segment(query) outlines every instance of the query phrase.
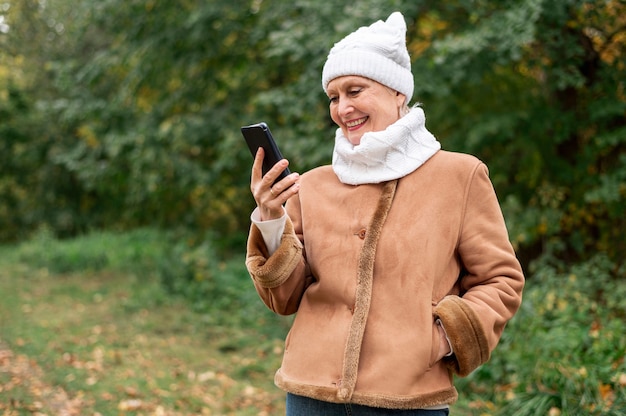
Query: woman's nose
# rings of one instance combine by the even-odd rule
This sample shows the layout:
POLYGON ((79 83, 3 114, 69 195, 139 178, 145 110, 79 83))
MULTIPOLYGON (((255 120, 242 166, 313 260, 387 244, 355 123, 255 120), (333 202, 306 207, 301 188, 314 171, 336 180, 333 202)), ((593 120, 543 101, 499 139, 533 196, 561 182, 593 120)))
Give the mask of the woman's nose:
POLYGON ((353 106, 351 100, 345 98, 341 100, 340 101, 338 107, 338 113, 340 116, 344 116, 350 114, 353 110, 353 106))

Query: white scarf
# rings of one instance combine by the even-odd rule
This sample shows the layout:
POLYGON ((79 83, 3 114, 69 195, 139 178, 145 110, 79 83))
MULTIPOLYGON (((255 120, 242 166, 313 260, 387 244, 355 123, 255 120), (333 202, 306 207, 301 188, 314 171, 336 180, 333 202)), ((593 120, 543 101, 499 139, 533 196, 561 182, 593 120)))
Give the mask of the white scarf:
POLYGON ((352 145, 343 134, 341 127, 336 130, 335 145, 332 160, 332 164, 334 171, 342 183, 353 185, 372 183, 379 183, 400 178, 416 170, 440 149, 441 145, 434 136, 425 128, 425 113, 420 107, 413 107, 410 112, 383 131, 365 133, 362 137, 359 145, 352 145))

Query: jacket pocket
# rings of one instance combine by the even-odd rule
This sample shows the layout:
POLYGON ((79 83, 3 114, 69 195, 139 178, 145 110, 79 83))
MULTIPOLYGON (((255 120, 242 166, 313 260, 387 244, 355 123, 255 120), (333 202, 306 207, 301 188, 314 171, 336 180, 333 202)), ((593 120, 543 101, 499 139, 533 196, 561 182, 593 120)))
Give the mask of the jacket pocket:
POLYGON ((431 327, 431 343, 429 363, 429 368, 433 366, 438 362, 437 358, 439 355, 440 344, 439 341, 439 334, 438 330, 437 325, 433 319, 431 327))

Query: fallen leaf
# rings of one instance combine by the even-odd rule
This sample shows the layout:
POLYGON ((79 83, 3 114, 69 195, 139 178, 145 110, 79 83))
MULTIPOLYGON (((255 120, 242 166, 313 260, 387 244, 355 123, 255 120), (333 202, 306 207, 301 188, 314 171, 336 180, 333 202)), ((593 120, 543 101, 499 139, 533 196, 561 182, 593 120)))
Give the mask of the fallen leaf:
POLYGON ((125 400, 121 401, 118 405, 118 409, 122 411, 136 411, 141 409, 143 405, 142 401, 138 399, 131 399, 129 400, 125 400))
POLYGON ((561 415, 561 411, 560 409, 556 407, 553 407, 549 410, 548 415, 549 416, 559 416, 561 415))

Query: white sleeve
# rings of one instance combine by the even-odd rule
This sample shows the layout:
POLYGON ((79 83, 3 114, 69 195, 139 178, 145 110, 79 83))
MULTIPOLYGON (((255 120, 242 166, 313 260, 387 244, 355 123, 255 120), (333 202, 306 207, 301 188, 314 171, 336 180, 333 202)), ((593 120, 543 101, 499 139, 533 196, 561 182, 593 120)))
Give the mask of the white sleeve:
POLYGON ((261 221, 260 218, 259 208, 257 206, 251 215, 251 222, 256 225, 260 231, 270 255, 272 255, 279 247, 285 227, 287 217, 285 213, 282 217, 273 220, 261 221))

